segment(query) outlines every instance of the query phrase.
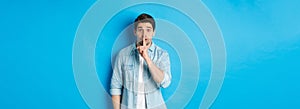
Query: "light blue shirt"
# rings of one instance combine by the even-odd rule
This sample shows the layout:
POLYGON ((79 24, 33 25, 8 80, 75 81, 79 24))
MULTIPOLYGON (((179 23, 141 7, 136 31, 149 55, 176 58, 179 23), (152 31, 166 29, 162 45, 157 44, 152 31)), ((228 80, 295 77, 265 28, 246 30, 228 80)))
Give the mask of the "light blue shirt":
MULTIPOLYGON (((140 62, 139 61, 139 54, 136 48, 136 44, 134 43, 127 47, 122 49, 117 56, 114 64, 113 73, 111 81, 111 87, 110 91, 111 95, 122 95, 121 108, 136 108, 136 104, 138 89, 138 74, 140 62)), ((168 53, 164 50, 160 48, 153 43, 148 50, 148 54, 153 62, 158 68, 164 72, 164 78, 161 83, 157 83, 153 80, 146 62, 143 63, 144 67, 143 74, 143 78, 145 86, 145 92, 146 104, 147 108, 162 108, 162 109, 166 108, 160 89, 161 87, 165 88, 169 86, 171 82, 170 62, 168 53)))

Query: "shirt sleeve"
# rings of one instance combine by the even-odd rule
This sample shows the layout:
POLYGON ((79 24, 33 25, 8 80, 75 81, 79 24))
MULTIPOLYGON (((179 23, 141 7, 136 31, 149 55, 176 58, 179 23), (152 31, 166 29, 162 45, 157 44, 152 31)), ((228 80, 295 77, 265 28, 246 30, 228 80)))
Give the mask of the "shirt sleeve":
POLYGON ((162 82, 160 84, 161 87, 165 88, 169 86, 171 82, 171 76, 172 78, 171 74, 170 65, 170 61, 169 56, 167 52, 164 52, 162 55, 159 63, 158 66, 164 73, 164 78, 162 82))
POLYGON ((110 94, 113 95, 120 95, 122 94, 123 80, 122 74, 121 61, 120 54, 118 54, 118 56, 116 58, 115 63, 113 68, 113 72, 111 80, 110 90, 110 94))

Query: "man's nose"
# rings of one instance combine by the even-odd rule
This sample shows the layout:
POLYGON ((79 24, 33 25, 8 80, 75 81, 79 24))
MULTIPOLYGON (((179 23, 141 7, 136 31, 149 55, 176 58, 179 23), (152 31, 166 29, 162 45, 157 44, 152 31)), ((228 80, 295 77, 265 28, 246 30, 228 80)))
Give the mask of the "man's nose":
POLYGON ((144 31, 142 31, 142 36, 143 38, 147 36, 146 35, 144 31))

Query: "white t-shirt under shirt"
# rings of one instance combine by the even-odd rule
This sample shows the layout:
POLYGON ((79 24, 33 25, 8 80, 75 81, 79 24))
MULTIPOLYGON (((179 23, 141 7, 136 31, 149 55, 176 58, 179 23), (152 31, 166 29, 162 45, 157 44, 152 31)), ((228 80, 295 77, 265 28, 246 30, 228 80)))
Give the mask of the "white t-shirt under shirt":
POLYGON ((145 93, 144 89, 145 90, 144 86, 143 73, 144 69, 143 71, 144 67, 143 69, 144 65, 143 67, 144 60, 142 56, 140 54, 139 57, 140 63, 139 67, 138 82, 138 90, 137 97, 137 101, 136 105, 137 103, 136 109, 146 109, 145 95, 144 91, 145 93))

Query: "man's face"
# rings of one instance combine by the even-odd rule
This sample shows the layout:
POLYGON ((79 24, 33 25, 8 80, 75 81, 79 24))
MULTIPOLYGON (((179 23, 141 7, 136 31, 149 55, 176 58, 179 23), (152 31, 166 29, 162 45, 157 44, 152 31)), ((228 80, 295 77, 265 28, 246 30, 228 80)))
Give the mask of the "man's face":
POLYGON ((145 38, 145 42, 147 46, 148 45, 151 44, 152 40, 152 38, 155 34, 155 31, 154 31, 152 26, 151 23, 150 23, 144 22, 146 23, 138 23, 136 29, 134 33, 135 33, 135 36, 137 36, 138 47, 139 45, 143 45, 142 40, 143 42, 143 38, 145 38))

